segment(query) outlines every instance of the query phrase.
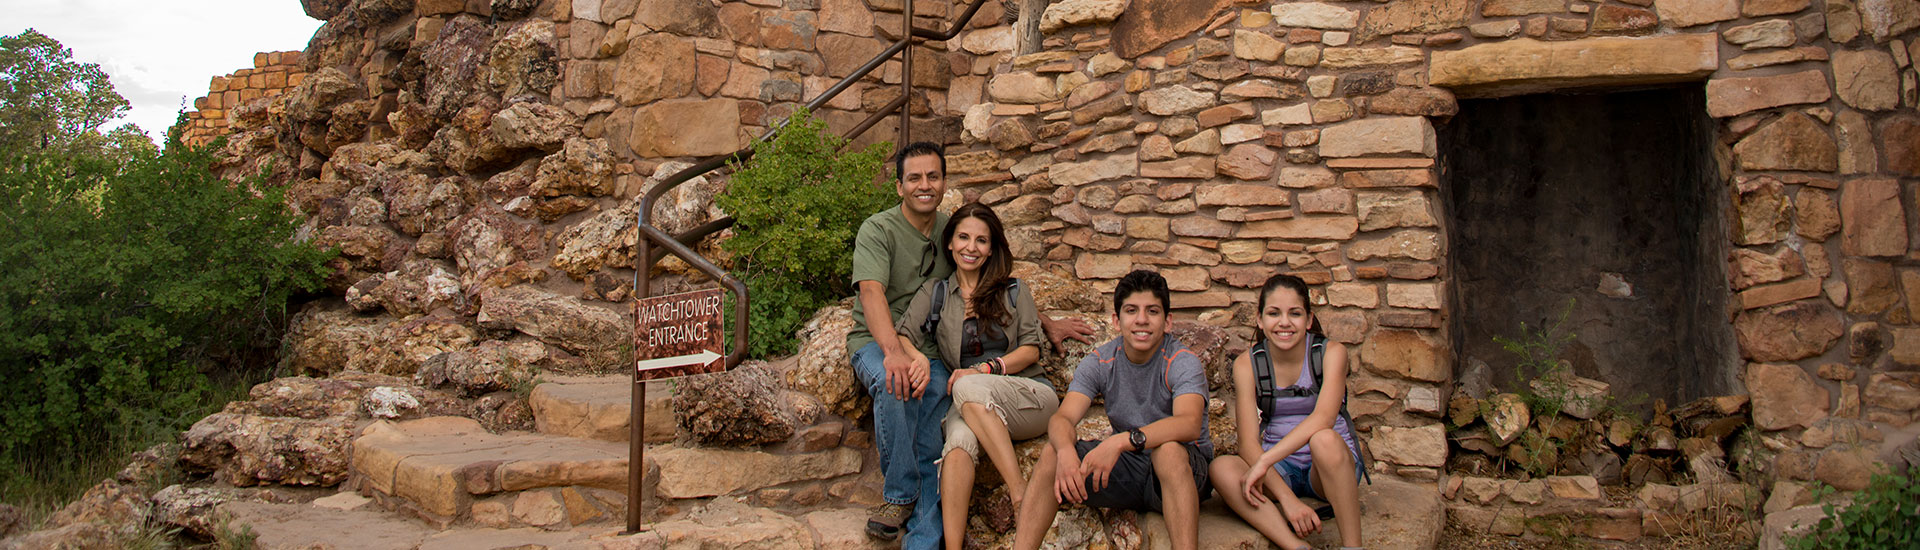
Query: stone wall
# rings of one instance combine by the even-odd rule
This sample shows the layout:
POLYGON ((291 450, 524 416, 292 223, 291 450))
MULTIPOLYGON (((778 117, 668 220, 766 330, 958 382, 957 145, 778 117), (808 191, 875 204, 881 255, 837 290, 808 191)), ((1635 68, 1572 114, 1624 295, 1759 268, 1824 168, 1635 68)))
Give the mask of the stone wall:
MULTIPOLYGON (((1830 417, 1906 427, 1920 410, 1920 381, 1909 370, 1920 361, 1920 265, 1913 246, 1914 180, 1920 173, 1914 28, 1920 28, 1920 7, 1910 2, 1667 0, 1597 2, 1548 0, 1214 3, 1133 0, 1116 19, 1091 18, 1049 32, 1043 51, 1017 56, 1004 26, 960 36, 959 50, 980 56, 949 87, 949 112, 963 115, 963 143, 952 169, 965 194, 994 204, 1011 223, 1021 257, 1064 267, 1104 288, 1133 267, 1156 266, 1173 282, 1176 309, 1203 319, 1246 324, 1255 287, 1277 267, 1326 286, 1315 296, 1320 320, 1334 338, 1359 345, 1361 366, 1351 405, 1362 426, 1428 427, 1432 431, 1375 433, 1389 469, 1424 474, 1443 447, 1434 402, 1445 402, 1454 371, 1446 333, 1449 247, 1439 205, 1439 189, 1450 180, 1436 168, 1436 132, 1458 109, 1456 98, 1681 84, 1702 91, 1715 126, 1724 192, 1729 195, 1731 320, 1758 426, 1785 439, 1830 417)), ((1824 456, 1879 448, 1873 440, 1826 445, 1783 452, 1778 474, 1805 480, 1824 456)))
POLYGON ((270 98, 275 97, 300 84, 307 73, 299 67, 301 51, 279 52, 263 52, 255 54, 252 68, 239 70, 225 76, 212 76, 208 94, 193 101, 193 111, 188 111, 182 142, 193 145, 202 145, 230 133, 226 110, 263 97, 270 98))
MULTIPOLYGON (((1042 48, 1023 56, 996 0, 957 39, 916 49, 915 135, 948 142, 954 194, 994 204, 1010 226, 1016 255, 1107 289, 1130 268, 1152 265, 1170 278, 1178 316, 1246 332, 1256 285, 1278 268, 1315 282, 1319 319, 1332 337, 1358 346, 1351 409, 1372 441, 1379 471, 1432 479, 1447 458, 1442 416, 1456 372, 1448 342, 1449 247, 1437 200, 1447 177, 1436 165, 1438 133, 1466 97, 1663 85, 1697 86, 1706 96, 1729 202, 1731 312, 1756 424, 1781 443, 1780 474, 1805 479, 1828 455, 1856 456, 1869 442, 1794 443, 1802 430, 1829 417, 1905 427, 1920 409, 1920 256, 1912 252, 1920 142, 1914 66, 1920 11, 1911 1, 1736 0, 1284 2, 1209 0, 1065 0, 1041 17, 1042 48)), ((730 152, 882 49, 899 30, 900 2, 885 0, 543 0, 305 0, 308 13, 326 21, 298 62, 310 75, 289 93, 232 107, 227 166, 247 173, 269 162, 308 222, 300 234, 342 250, 328 301, 299 318, 293 363, 306 371, 415 372, 426 359, 496 340, 536 346, 555 361, 621 365, 621 328, 630 324, 633 202, 646 186, 700 156, 730 152)), ((844 129, 898 95, 899 62, 890 62, 822 111, 832 125, 844 129)), ((709 198, 724 183, 717 175, 669 196, 660 223, 677 232, 716 216, 709 198)), ((914 4, 932 28, 960 2, 923 0, 914 4)), ((688 288, 686 280, 666 277, 656 292, 688 288)), ((890 121, 862 139, 894 139, 890 121)))

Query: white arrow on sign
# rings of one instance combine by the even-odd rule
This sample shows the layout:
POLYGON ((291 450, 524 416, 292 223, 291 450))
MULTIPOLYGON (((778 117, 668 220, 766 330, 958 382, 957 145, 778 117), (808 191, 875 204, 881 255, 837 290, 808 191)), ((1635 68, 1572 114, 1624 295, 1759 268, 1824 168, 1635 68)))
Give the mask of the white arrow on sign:
POLYGON ((711 362, 724 356, 712 351, 702 351, 702 353, 637 361, 637 371, 644 371, 684 366, 703 365, 711 362))

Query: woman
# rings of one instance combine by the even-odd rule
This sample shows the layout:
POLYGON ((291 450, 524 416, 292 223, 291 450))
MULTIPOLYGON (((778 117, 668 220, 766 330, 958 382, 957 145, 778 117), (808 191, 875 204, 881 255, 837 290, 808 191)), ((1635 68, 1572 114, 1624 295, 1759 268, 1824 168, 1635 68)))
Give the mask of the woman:
POLYGON ((1333 506, 1343 548, 1360 548, 1361 540, 1358 494, 1359 462, 1351 426, 1341 414, 1349 366, 1347 349, 1338 342, 1326 341, 1312 315, 1306 282, 1297 277, 1278 273, 1266 281, 1257 297, 1260 339, 1249 352, 1236 359, 1233 368, 1236 391, 1235 407, 1240 451, 1265 450, 1253 459, 1228 454, 1215 459, 1210 468, 1212 481, 1234 511, 1283 549, 1311 548, 1301 537, 1320 531, 1320 520, 1314 509, 1301 502, 1303 495, 1323 498, 1333 506), (1263 423, 1257 396, 1254 355, 1263 351, 1269 361, 1275 396, 1271 402, 1271 419, 1263 423), (1314 347, 1322 346, 1322 376, 1315 377, 1309 362, 1314 347))
POLYGON ((1008 488, 1014 509, 1018 510, 1024 482, 1012 442, 1046 435, 1047 421, 1058 407, 1057 390, 1045 381, 1043 369, 1037 365, 1044 336, 1031 293, 1010 276, 1012 259, 1009 245, 999 218, 989 207, 974 201, 955 211, 939 242, 945 243, 956 271, 948 278, 923 284, 895 327, 916 366, 929 361, 921 347, 931 340, 943 363, 954 366, 948 385, 953 404, 944 421, 945 440, 941 470, 940 494, 945 547, 956 550, 962 547, 976 464, 984 450, 1008 488))

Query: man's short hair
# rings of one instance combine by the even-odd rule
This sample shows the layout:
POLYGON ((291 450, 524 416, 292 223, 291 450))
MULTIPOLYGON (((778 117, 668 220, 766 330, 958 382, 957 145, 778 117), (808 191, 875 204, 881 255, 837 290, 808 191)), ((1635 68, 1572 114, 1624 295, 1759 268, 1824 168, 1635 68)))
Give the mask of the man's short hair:
POLYGON ((895 166, 894 172, 896 181, 900 180, 903 176, 904 170, 904 160, 909 157, 928 155, 933 155, 939 158, 941 174, 944 176, 947 172, 947 164, 944 154, 944 147, 934 142, 920 141, 909 144, 898 152, 893 159, 895 166))
POLYGON ((1170 309, 1170 290, 1164 277, 1155 271, 1142 269, 1130 272, 1121 279, 1116 286, 1113 297, 1114 312, 1118 315, 1124 301, 1133 294, 1144 291, 1149 292, 1159 301, 1163 311, 1170 309))

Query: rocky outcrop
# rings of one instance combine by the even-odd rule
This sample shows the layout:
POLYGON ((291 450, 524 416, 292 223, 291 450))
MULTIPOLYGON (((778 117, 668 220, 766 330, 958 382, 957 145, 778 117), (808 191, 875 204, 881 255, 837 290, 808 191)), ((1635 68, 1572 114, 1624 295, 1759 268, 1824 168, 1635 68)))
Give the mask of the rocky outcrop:
POLYGON ((622 320, 621 315, 604 308, 583 303, 575 298, 556 295, 537 289, 522 286, 492 290, 483 295, 481 309, 475 320, 486 328, 512 329, 580 355, 596 368, 623 362, 631 355, 629 322, 622 320))
POLYGON ((452 386, 460 395, 475 396, 497 391, 511 390, 530 383, 540 372, 562 372, 577 371, 585 368, 585 363, 565 351, 540 342, 489 340, 470 348, 434 355, 424 362, 413 378, 414 382, 427 387, 452 386))
POLYGON ((785 392, 781 375, 763 363, 746 363, 726 372, 689 376, 682 381, 673 398, 676 422, 695 442, 705 446, 751 446, 782 442, 792 437, 797 429, 812 424, 813 418, 806 413, 818 414, 819 406, 810 402, 795 404, 793 400, 810 400, 805 394, 785 392))
POLYGON ((871 401, 864 388, 858 384, 846 347, 846 336, 854 326, 850 305, 845 302, 837 305, 821 308, 796 336, 801 342, 795 366, 787 370, 784 376, 788 386, 825 404, 828 412, 851 419, 858 419, 866 415, 871 401))
POLYGON ((198 422, 184 434, 180 463, 187 471, 218 474, 229 484, 243 487, 265 483, 332 486, 346 479, 351 458, 349 441, 353 438, 354 424, 349 418, 333 417, 317 419, 260 416, 247 414, 217 413, 198 422))

